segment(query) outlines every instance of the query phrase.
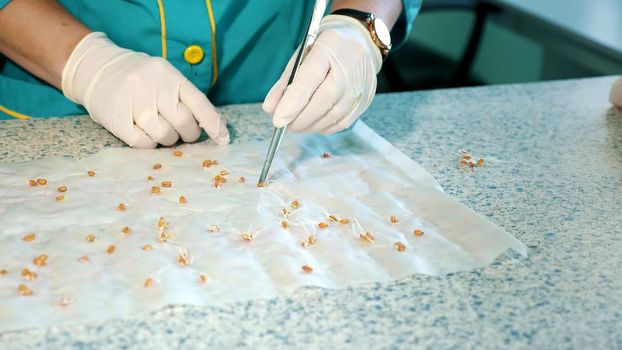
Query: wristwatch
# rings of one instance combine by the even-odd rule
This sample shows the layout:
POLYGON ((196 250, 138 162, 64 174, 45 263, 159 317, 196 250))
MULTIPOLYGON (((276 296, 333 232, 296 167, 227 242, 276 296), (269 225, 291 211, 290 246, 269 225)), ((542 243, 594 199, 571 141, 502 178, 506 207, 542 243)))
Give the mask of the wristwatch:
POLYGON ((372 40, 380 50, 383 58, 385 60, 392 46, 391 42, 390 31, 382 20, 378 18, 372 13, 365 12, 353 9, 339 9, 332 12, 331 14, 348 16, 361 21, 365 23, 370 34, 372 40))

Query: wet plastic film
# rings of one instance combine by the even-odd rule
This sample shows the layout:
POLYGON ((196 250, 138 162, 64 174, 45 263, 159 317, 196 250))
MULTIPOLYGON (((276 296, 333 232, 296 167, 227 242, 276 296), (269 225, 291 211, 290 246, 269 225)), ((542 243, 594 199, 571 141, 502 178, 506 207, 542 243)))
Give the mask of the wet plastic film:
POLYGON ((171 304, 213 305, 285 294, 304 286, 339 288, 373 282, 393 281, 415 273, 438 275, 486 266, 509 247, 525 255, 526 246, 490 222, 445 194, 430 174, 360 122, 353 130, 333 136, 287 135, 274 164, 268 186, 257 188, 256 183, 265 152, 265 143, 236 144, 224 147, 202 144, 155 150, 109 149, 79 161, 59 158, 0 166, 0 212, 2 219, 0 238, 0 331, 135 316, 171 304))

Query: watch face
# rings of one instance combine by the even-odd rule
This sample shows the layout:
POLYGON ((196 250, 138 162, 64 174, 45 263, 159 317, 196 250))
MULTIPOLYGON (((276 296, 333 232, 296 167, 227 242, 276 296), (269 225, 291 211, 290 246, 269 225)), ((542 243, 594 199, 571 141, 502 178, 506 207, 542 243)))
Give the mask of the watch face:
POLYGON ((381 43, 388 47, 392 46, 391 45, 391 40, 390 33, 387 27, 381 19, 377 18, 376 18, 374 22, 374 29, 378 38, 381 43))

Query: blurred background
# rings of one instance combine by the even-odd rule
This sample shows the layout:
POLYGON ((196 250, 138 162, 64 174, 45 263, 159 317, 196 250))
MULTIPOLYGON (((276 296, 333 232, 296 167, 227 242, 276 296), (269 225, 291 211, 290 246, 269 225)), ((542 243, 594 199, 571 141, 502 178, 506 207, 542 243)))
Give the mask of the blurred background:
POLYGON ((380 73, 378 90, 382 92, 415 90, 510 83, 516 83, 622 74, 622 0, 423 0, 422 10, 416 20, 410 37, 402 46, 392 52, 380 73))

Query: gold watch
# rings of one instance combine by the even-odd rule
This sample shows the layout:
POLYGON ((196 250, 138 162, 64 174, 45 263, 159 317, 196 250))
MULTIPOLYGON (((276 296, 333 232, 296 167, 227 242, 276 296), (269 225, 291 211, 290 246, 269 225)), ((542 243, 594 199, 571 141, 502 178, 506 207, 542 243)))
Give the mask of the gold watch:
POLYGON ((348 16, 361 21, 365 23, 370 34, 372 40, 380 50, 383 60, 387 57, 392 46, 391 41, 390 31, 383 21, 372 13, 365 12, 353 9, 337 9, 330 14, 348 16))

